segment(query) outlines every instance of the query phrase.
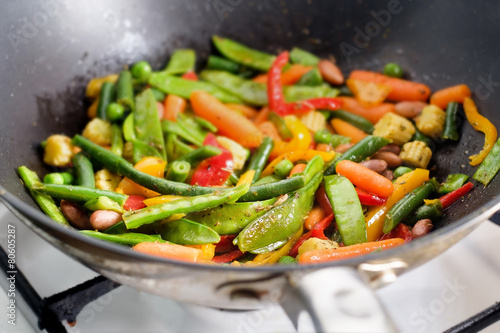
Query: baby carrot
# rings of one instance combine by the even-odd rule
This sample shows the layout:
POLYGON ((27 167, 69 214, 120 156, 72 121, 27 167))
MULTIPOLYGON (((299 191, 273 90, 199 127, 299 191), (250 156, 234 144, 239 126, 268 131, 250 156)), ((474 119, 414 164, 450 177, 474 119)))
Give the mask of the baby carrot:
POLYGON ((195 262, 199 261, 203 259, 203 254, 202 250, 195 248, 169 243, 143 242, 136 245, 131 249, 138 252, 170 259, 178 260, 182 261, 195 262))
POLYGON ((320 206, 316 206, 311 209, 311 210, 306 218, 304 222, 304 226, 307 230, 311 230, 317 222, 321 221, 325 216, 325 211, 320 206))
POLYGON ((294 166, 290 172, 289 177, 293 176, 295 174, 300 173, 304 171, 306 167, 306 164, 300 163, 294 166))
POLYGON ((276 127, 272 122, 268 121, 264 121, 257 125, 257 126, 264 136, 268 136, 269 137, 275 141, 282 141, 282 140, 276 127))
POLYGON ((263 107, 259 113, 258 111, 258 113, 253 120, 254 124, 257 125, 258 125, 263 122, 268 120, 268 116, 270 112, 270 109, 267 107, 263 107))
POLYGON ((388 197, 394 190, 393 183, 387 178, 377 173, 358 163, 347 160, 344 160, 337 163, 336 168, 337 173, 346 177, 355 185, 359 188, 373 194, 383 197, 388 197))
MULTIPOLYGON (((299 64, 294 64, 289 67, 289 69, 281 74, 281 85, 292 85, 299 81, 302 76, 313 68, 312 66, 306 66, 299 64)), ((267 84, 268 80, 268 74, 261 74, 252 79, 255 82, 267 84)))
POLYGON ((176 121, 177 115, 183 112, 184 112, 186 105, 186 101, 184 98, 171 94, 169 95, 168 95, 164 102, 164 111, 163 118, 172 121, 176 121))
POLYGON ((366 108, 359 102, 354 98, 350 97, 336 97, 342 101, 342 109, 363 117, 369 120, 373 124, 377 123, 386 113, 391 112, 395 112, 395 105, 391 103, 382 103, 374 107, 366 108))
POLYGON ((331 124, 333 128, 337 134, 351 138, 351 143, 356 143, 363 139, 363 138, 367 136, 365 132, 349 123, 342 120, 338 118, 335 118, 331 120, 331 124))
POLYGON ((249 120, 244 116, 232 110, 217 99, 211 95, 203 91, 194 91, 190 97, 191 102, 194 112, 199 116, 208 120, 218 128, 222 134, 236 141, 246 147, 254 148, 258 146, 262 140, 263 136, 259 129, 249 120))
POLYGON ((258 113, 259 112, 251 107, 241 104, 233 104, 229 103, 225 105, 229 107, 229 108, 239 112, 248 118, 252 118, 256 116, 258 113))
POLYGON ((379 249, 385 250, 389 248, 398 246, 403 244, 404 240, 400 238, 389 239, 380 241, 357 244, 333 249, 324 249, 309 251, 302 254, 299 258, 299 264, 307 264, 327 262, 350 258, 367 254, 379 249))
POLYGON ((426 101, 430 94, 430 89, 427 85, 402 79, 391 77, 375 72, 359 70, 351 71, 350 78, 353 79, 387 85, 392 88, 388 95, 388 100, 399 101, 426 101))
POLYGON ((471 96, 471 92, 468 86, 464 84, 454 86, 445 88, 437 91, 431 95, 430 99, 430 103, 439 107, 444 110, 450 102, 456 102, 463 103, 464 99, 471 96))

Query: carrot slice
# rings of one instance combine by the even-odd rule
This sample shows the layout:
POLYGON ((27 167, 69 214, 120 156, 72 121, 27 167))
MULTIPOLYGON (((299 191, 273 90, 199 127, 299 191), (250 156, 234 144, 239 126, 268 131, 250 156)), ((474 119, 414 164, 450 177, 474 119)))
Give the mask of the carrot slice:
POLYGON ((249 120, 244 116, 234 111, 225 105, 216 98, 209 94, 203 91, 196 91, 191 94, 190 99, 194 112, 199 116, 204 118, 213 123, 219 130, 222 134, 236 141, 245 147, 253 148, 259 146, 262 140, 263 136, 259 129, 249 120))
POLYGON ((392 88, 387 97, 389 100, 398 101, 426 101, 430 94, 430 89, 427 85, 402 79, 390 77, 376 72, 357 70, 352 71, 349 78, 369 82, 386 85, 392 88))
POLYGON ((289 177, 293 176, 295 174, 300 173, 304 171, 306 167, 306 164, 302 163, 298 163, 300 164, 295 165, 290 172, 289 177))
POLYGON ((327 262, 351 258, 367 254, 379 249, 383 250, 404 244, 404 240, 400 238, 394 238, 380 241, 364 243, 341 247, 334 249, 324 249, 309 251, 302 254, 299 258, 299 264, 307 264, 327 262))
POLYGON ((253 121, 255 125, 259 125, 261 123, 265 121, 268 121, 268 116, 270 112, 270 109, 267 107, 263 107, 261 110, 256 116, 253 121))
POLYGON ((258 113, 259 112, 251 107, 241 104, 233 104, 229 103, 225 105, 229 107, 229 108, 239 112, 248 118, 252 118, 256 116, 258 113))
POLYGON ((391 195, 394 190, 394 185, 389 179, 362 165, 348 160, 344 160, 337 163, 336 168, 337 173, 347 178, 355 185, 359 188, 373 194, 383 197, 387 197, 391 195))
POLYGON ((391 103, 383 103, 377 106, 370 108, 366 108, 359 102, 354 98, 350 97, 336 97, 342 101, 342 109, 358 115, 363 117, 367 119, 374 124, 378 122, 386 113, 391 112, 395 112, 395 105, 391 103))
POLYGON ((192 262, 197 262, 203 259, 204 255, 202 250, 195 248, 169 243, 143 242, 135 245, 132 249, 138 252, 170 259, 192 262))
POLYGON ((175 95, 169 94, 164 101, 164 111, 163 118, 172 121, 176 121, 177 117, 178 114, 184 112, 186 105, 186 100, 183 98, 175 95))
POLYGON ((363 139, 363 138, 367 136, 365 132, 349 123, 342 120, 338 118, 335 118, 331 120, 331 124, 336 133, 351 138, 351 143, 356 143, 363 139))
POLYGON ((269 137, 275 141, 282 141, 282 139, 276 127, 272 122, 268 121, 264 121, 259 124, 258 127, 264 136, 268 136, 269 137))
POLYGON ((464 99, 471 96, 471 92, 468 86, 464 84, 454 86, 445 88, 437 91, 431 95, 430 99, 430 103, 439 107, 444 110, 450 102, 456 102, 463 103, 464 99))
POLYGON ((326 215, 324 209, 320 206, 316 206, 311 209, 311 210, 306 218, 304 222, 304 226, 307 230, 311 230, 314 226, 317 223, 323 219, 326 215))

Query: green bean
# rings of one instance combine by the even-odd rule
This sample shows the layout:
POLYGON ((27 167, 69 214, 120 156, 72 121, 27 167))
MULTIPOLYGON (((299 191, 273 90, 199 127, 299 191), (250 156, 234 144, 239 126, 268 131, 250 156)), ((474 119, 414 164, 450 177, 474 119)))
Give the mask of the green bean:
POLYGON ((202 146, 199 148, 193 150, 177 159, 176 161, 184 161, 188 163, 193 166, 206 159, 217 155, 219 155, 223 152, 218 148, 210 145, 205 145, 207 146, 202 146))
POLYGON ((446 181, 442 184, 441 185, 438 190, 438 193, 442 195, 452 192, 463 186, 468 179, 468 175, 462 174, 449 174, 447 177, 446 181))
POLYGON ((396 168, 393 173, 394 179, 396 179, 401 176, 412 171, 413 171, 413 169, 405 166, 400 166, 396 168))
POLYGON ((447 105, 446 114, 446 118, 445 127, 441 135, 441 139, 446 140, 451 140, 455 141, 459 140, 459 135, 457 129, 457 119, 459 104, 456 102, 451 102, 447 105))
POLYGON ((291 161, 287 159, 283 159, 276 165, 274 169, 274 173, 277 177, 281 178, 285 178, 289 175, 291 170, 293 169, 294 165, 291 161))
POLYGON ((90 200, 86 202, 85 203, 83 207, 86 209, 93 211, 100 210, 109 210, 117 212, 121 214, 123 211, 122 207, 116 202, 105 196, 100 196, 100 197, 90 200))
POLYGON ((500 139, 498 139, 494 145, 492 149, 488 154, 474 174, 472 178, 476 180, 487 186, 498 172, 500 169, 500 139))
POLYGON ((390 143, 390 140, 382 137, 368 135, 357 143, 348 150, 339 158, 335 160, 329 165, 325 171, 325 175, 335 174, 335 167, 338 162, 342 160, 349 160, 355 162, 360 162, 364 160, 374 154, 380 149, 386 145, 390 143))
POLYGON ((126 212, 123 215, 123 219, 128 229, 133 229, 143 225, 152 223, 158 220, 164 219, 178 213, 186 214, 192 212, 199 211, 216 207, 224 203, 234 203, 244 194, 248 191, 249 185, 245 184, 223 191, 219 191, 212 193, 184 198, 144 208, 139 210, 126 212))
POLYGON ((238 64, 230 60, 220 57, 211 55, 208 59, 207 66, 208 69, 217 70, 221 70, 226 71, 237 74, 239 71, 241 66, 238 64))
POLYGON ((430 204, 424 204, 419 207, 404 220, 405 224, 412 226, 416 224, 419 220, 426 219, 434 220, 443 216, 443 208, 442 204, 440 200, 435 200, 430 204))
POLYGON ((113 101, 114 97, 114 84, 110 82, 104 82, 101 87, 99 101, 97 109, 97 117, 103 119, 103 120, 107 120, 107 116, 106 111, 109 104, 113 101))
POLYGON ((150 88, 150 89, 154 96, 157 102, 163 102, 165 100, 166 96, 167 95, 158 89, 154 88, 150 88))
POLYGON ((303 75, 296 84, 296 85, 315 86, 319 86, 323 84, 324 82, 322 78, 321 74, 318 69, 318 68, 315 67, 303 75))
POLYGON ((133 246, 139 243, 146 242, 166 243, 166 241, 162 240, 159 236, 155 235, 150 235, 139 233, 109 234, 97 231, 91 230, 82 230, 79 232, 87 236, 96 238, 124 245, 133 246))
POLYGON ((58 223, 67 226, 69 226, 68 220, 64 216, 59 208, 51 197, 45 194, 36 192, 30 188, 35 184, 40 183, 40 179, 36 173, 37 172, 32 171, 23 165, 16 169, 24 184, 28 189, 32 197, 40 207, 40 209, 52 219, 58 223))
MULTIPOLYGON (((200 73, 201 78, 230 93, 247 103, 252 105, 263 106, 268 104, 267 89, 266 85, 249 80, 244 79, 236 75, 223 71, 205 70, 200 73)), ((292 102, 306 99, 322 97, 334 97, 338 95, 338 90, 325 85, 313 87, 309 86, 297 86, 283 86, 283 92, 285 97, 288 102, 292 102)))
POLYGON ((184 182, 187 178, 191 169, 191 164, 186 161, 174 161, 169 165, 166 177, 169 181, 170 180, 178 182, 184 182))
POLYGON ((281 178, 279 178, 275 175, 273 174, 264 177, 258 180, 254 183, 253 184, 254 188, 256 186, 277 182, 281 180, 281 178))
POLYGON ((234 172, 232 172, 228 179, 232 185, 236 185, 239 181, 239 176, 234 172))
POLYGON ((104 233, 109 234, 119 234, 128 233, 129 231, 126 227, 125 223, 122 221, 119 222, 115 224, 103 231, 104 233))
POLYGON ((175 160, 188 153, 194 150, 194 149, 178 139, 176 134, 172 133, 167 133, 166 136, 166 148, 167 158, 170 162, 171 161, 175 160))
POLYGON ((128 196, 126 195, 110 191, 75 185, 46 184, 40 183, 34 183, 31 187, 34 191, 43 193, 55 198, 75 202, 81 202, 83 203, 100 197, 101 196, 105 196, 123 206, 128 196))
POLYGON ((278 131, 281 138, 286 141, 293 138, 293 135, 287 126, 283 118, 281 117, 273 111, 268 113, 268 117, 269 121, 271 121, 275 126, 278 131))
POLYGON ((219 234, 209 227, 203 224, 183 218, 182 219, 162 224, 156 230, 163 240, 182 245, 196 245, 217 243, 221 240, 219 234))
POLYGON ((136 108, 133 112, 133 120, 136 139, 158 151, 160 157, 164 160, 166 160, 165 144, 161 125, 157 110, 156 101, 152 92, 148 89, 146 89, 136 97, 136 108))
POLYGON ((433 178, 421 186, 409 193, 408 193, 390 209, 387 213, 385 217, 383 229, 383 233, 388 233, 395 227, 403 220, 408 216, 428 198, 439 186, 438 182, 433 178))
POLYGON ((161 73, 169 75, 176 75, 183 74, 190 71, 194 70, 196 59, 196 54, 194 50, 190 49, 178 49, 172 54, 170 59, 165 69, 161 73))
POLYGON ((347 122, 367 133, 369 134, 373 134, 374 127, 372 123, 365 118, 347 111, 341 110, 338 110, 330 112, 331 117, 336 118, 338 118, 347 122))
POLYGON ((433 147, 431 139, 423 134, 416 126, 415 128, 415 133, 412 138, 411 141, 420 141, 424 142, 427 146, 431 148, 433 147))
POLYGON ((212 39, 214 44, 220 53, 231 60, 257 70, 267 72, 271 67, 275 59, 273 55, 252 49, 248 47, 230 39, 217 36, 213 36, 212 39))
POLYGON ((71 160, 73 164, 76 176, 76 180, 75 181, 76 185, 92 188, 95 188, 94 170, 91 162, 83 153, 78 153, 73 156, 71 160))
POLYGON ((59 173, 48 173, 50 174, 46 174, 43 179, 43 182, 47 184, 64 184, 64 180, 63 176, 59 173))
POLYGON ((123 70, 120 74, 117 81, 116 86, 116 99, 118 103, 122 105, 126 108, 130 110, 134 110, 134 93, 133 91, 132 76, 129 70, 123 70))
POLYGON ((171 121, 169 120, 163 119, 161 123, 162 129, 164 132, 176 134, 185 140, 189 142, 198 146, 202 146, 203 145, 203 141, 201 138, 197 137, 191 132, 182 127, 176 122, 171 121))
POLYGON ((122 156, 124 143, 123 142, 122 132, 120 126, 116 124, 112 124, 112 133, 111 146, 110 151, 116 155, 121 156, 122 156))
POLYGON ((255 174, 252 183, 254 183, 259 179, 262 172, 266 164, 272 150, 274 146, 274 143, 272 139, 268 137, 265 137, 257 149, 252 156, 248 165, 247 170, 255 170, 255 174))
POLYGON ((186 99, 189 99, 192 92, 199 90, 201 90, 209 93, 224 103, 234 103, 241 104, 242 100, 234 95, 219 88, 215 85, 209 82, 197 81, 188 80, 166 74, 167 73, 157 72, 158 73, 153 73, 149 80, 149 84, 154 87, 167 94, 172 94, 177 95, 186 99))
POLYGON ((316 66, 318 63, 320 59, 318 57, 311 53, 297 47, 295 47, 291 50, 290 55, 290 61, 293 63, 299 64, 307 66, 316 66))
POLYGON ((195 122, 200 126, 205 129, 213 133, 216 133, 218 130, 218 128, 206 119, 199 117, 194 117, 195 122))

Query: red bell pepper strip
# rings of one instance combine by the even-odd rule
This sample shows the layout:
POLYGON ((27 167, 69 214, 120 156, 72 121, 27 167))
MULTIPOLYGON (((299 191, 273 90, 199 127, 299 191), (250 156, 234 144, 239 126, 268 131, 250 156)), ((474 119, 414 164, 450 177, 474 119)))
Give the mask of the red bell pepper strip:
POLYGON ((240 250, 237 250, 230 252, 220 255, 213 257, 212 261, 216 263, 227 263, 237 259, 244 255, 244 252, 241 252, 240 250))
POLYGON ((129 195, 126 201, 123 206, 124 209, 128 211, 133 211, 141 209, 146 207, 146 203, 145 205, 144 202, 145 198, 141 196, 137 195, 129 195))
POLYGON ((316 223, 311 230, 300 237, 290 250, 288 255, 294 257, 298 256, 298 249, 307 239, 312 238, 318 238, 327 240, 328 238, 324 235, 324 231, 331 223, 333 219, 333 214, 326 216, 323 220, 316 223))
POLYGON ((324 211, 326 216, 333 215, 333 209, 329 200, 326 193, 324 186, 320 186, 316 192, 315 196, 316 200, 320 206, 324 211))
POLYGON ((387 198, 380 197, 367 192, 361 189, 357 188, 356 187, 356 191, 361 204, 363 205, 372 206, 378 206, 386 204, 387 198))
POLYGON ((395 238, 399 238, 403 239, 405 243, 412 241, 412 235, 410 230, 408 226, 402 223, 399 223, 392 231, 388 233, 383 235, 379 240, 385 240, 395 238))
POLYGON ((269 104, 270 109, 274 111, 281 116, 297 113, 306 113, 315 109, 322 109, 335 110, 339 109, 342 103, 340 99, 324 97, 322 98, 315 98, 291 103, 287 103, 283 93, 281 81, 281 75, 283 67, 288 63, 289 57, 289 53, 286 51, 277 56, 269 71, 267 88, 269 104))
POLYGON ((461 187, 443 196, 439 199, 441 202, 443 210, 447 208, 464 196, 473 188, 473 183, 469 182, 467 183, 461 187))
POLYGON ((216 244, 215 251, 217 253, 222 253, 231 252, 237 249, 237 246, 233 244, 233 241, 237 234, 234 234, 230 235, 221 235, 220 237, 220 241, 216 244))
POLYGON ((193 174, 191 180, 191 185, 210 186, 219 186, 224 184, 229 178, 234 167, 233 157, 230 151, 219 145, 214 134, 208 133, 203 143, 205 145, 211 145, 219 148, 222 152, 221 154, 208 158, 200 163, 193 174))
POLYGON ((199 80, 197 74, 191 71, 187 72, 180 77, 183 79, 195 81, 197 81, 199 80))

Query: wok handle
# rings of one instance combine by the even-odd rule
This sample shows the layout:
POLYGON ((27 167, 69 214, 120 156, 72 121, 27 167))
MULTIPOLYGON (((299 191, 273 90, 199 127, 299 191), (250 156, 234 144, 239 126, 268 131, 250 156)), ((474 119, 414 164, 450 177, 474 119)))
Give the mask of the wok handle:
POLYGON ((396 328, 372 290, 362 272, 352 267, 332 267, 310 272, 294 272, 289 275, 289 285, 286 289, 281 300, 281 305, 297 328, 299 315, 304 311, 308 311, 317 332, 397 332, 396 328))

